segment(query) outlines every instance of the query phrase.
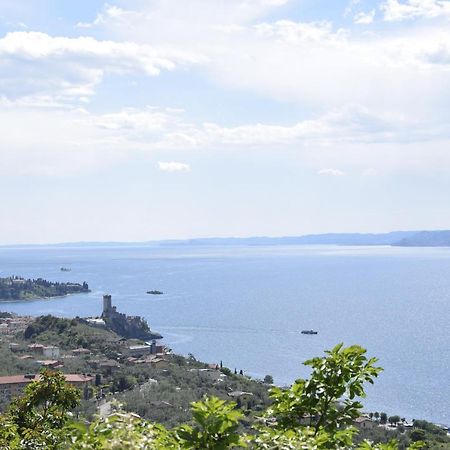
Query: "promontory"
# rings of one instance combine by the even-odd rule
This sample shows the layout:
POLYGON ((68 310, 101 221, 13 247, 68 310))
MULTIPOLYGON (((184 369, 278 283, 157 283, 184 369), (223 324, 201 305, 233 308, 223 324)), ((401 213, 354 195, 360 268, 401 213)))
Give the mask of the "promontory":
POLYGON ((90 292, 88 284, 84 281, 82 284, 69 282, 67 283, 55 282, 51 282, 41 278, 33 279, 27 279, 15 276, 4 278, 0 278, 0 300, 30 300, 42 298, 46 298, 64 296, 69 294, 84 293, 90 292))

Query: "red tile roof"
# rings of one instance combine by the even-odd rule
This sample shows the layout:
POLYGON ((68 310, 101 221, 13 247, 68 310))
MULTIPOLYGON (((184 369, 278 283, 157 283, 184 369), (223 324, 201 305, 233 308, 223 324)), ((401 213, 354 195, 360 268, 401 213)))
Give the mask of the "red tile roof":
MULTIPOLYGON (((28 377, 24 375, 20 375, 6 376, 0 377, 0 385, 13 384, 22 384, 40 380, 40 376, 39 374, 32 377, 28 377)), ((64 374, 66 382, 73 383, 89 382, 93 380, 92 376, 80 374, 64 374)))

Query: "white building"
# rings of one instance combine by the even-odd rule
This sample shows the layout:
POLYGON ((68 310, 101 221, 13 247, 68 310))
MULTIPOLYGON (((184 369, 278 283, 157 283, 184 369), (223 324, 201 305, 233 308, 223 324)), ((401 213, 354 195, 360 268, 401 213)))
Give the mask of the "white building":
POLYGON ((59 358, 60 354, 60 350, 59 347, 55 346, 47 346, 43 347, 43 355, 47 357, 48 358, 59 358))

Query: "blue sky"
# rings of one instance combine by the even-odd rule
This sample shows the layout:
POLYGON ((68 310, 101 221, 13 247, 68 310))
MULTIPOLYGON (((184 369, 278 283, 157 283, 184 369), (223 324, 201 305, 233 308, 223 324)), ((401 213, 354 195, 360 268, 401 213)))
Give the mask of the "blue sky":
POLYGON ((0 223, 0 244, 106 240, 131 241, 209 236, 297 235, 306 233, 450 228, 450 134, 449 130, 450 70, 450 0, 431 0, 118 0, 114 1, 2 0, 0 7, 0 201, 5 212, 0 223))

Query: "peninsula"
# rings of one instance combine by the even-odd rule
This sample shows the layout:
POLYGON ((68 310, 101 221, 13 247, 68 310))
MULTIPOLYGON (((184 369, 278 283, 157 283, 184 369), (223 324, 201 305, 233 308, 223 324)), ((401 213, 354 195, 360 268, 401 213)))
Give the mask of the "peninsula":
POLYGON ((88 284, 85 282, 81 283, 69 283, 51 282, 41 278, 35 279, 27 279, 15 276, 4 278, 0 278, 0 300, 30 300, 42 298, 47 298, 65 296, 70 294, 90 292, 88 284))

